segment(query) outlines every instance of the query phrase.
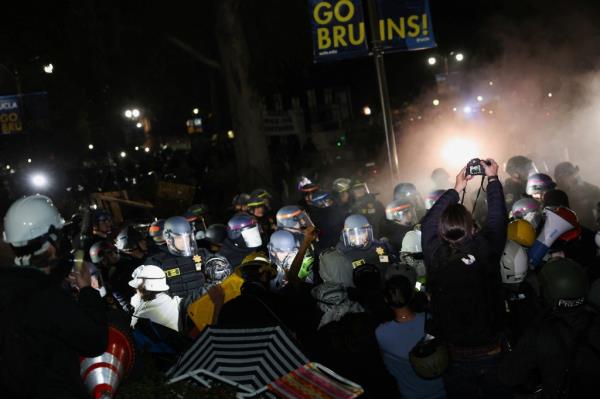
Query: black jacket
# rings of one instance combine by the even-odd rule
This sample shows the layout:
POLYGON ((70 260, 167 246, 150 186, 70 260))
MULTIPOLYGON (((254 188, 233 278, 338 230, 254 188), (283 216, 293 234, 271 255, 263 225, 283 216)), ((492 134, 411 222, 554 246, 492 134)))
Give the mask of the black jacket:
POLYGON ((537 384, 542 384, 543 398, 560 398, 564 397, 580 398, 597 397, 600 386, 600 318, 596 315, 581 308, 549 312, 541 315, 525 333, 512 352, 507 355, 500 367, 498 376, 503 383, 509 386, 524 386, 531 387, 537 384), (569 392, 566 396, 560 394, 561 389, 569 392), (567 376, 566 369, 570 370, 567 376))
POLYGON ((263 249, 263 247, 257 248, 248 248, 235 246, 233 242, 229 239, 226 239, 223 243, 218 255, 225 257, 229 262, 233 269, 240 265, 245 257, 253 252, 263 249))
MULTIPOLYGON (((79 357, 93 357, 101 355, 107 347, 108 331, 104 306, 97 291, 89 287, 84 288, 80 291, 78 303, 51 281, 49 277, 37 270, 28 268, 6 267, 0 269, 0 300, 2 309, 14 310, 9 317, 3 317, 2 323, 10 323, 19 329, 22 337, 16 345, 26 344, 22 351, 22 360, 28 364, 27 385, 20 394, 28 393, 23 397, 40 398, 90 398, 80 376, 80 364, 79 357)), ((3 397, 19 397, 10 394, 0 387, 3 397)), ((17 374, 14 380, 21 379, 17 374)), ((6 364, 2 367, 11 367, 6 364)))
POLYGON ((440 238, 438 231, 441 215, 449 205, 458 203, 459 195, 454 189, 449 190, 436 202, 423 219, 421 230, 424 259, 428 275, 428 290, 431 294, 432 315, 439 330, 451 344, 466 347, 487 345, 495 341, 495 335, 499 332, 502 316, 502 298, 499 262, 506 242, 508 220, 501 182, 496 180, 488 184, 487 189, 488 214, 485 227, 471 238, 465 240, 458 248, 452 248, 440 238), (476 259, 474 263, 464 262, 470 254, 476 259))

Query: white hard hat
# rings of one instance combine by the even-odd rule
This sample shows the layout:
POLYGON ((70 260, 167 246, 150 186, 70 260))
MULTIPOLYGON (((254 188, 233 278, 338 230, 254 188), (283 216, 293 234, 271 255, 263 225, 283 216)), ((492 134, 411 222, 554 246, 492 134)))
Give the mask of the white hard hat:
POLYGON ((403 239, 402 244, 401 252, 416 253, 422 253, 421 238, 421 230, 411 230, 406 233, 403 239))
POLYGON ((11 205, 6 214, 4 220, 4 241, 16 247, 26 246, 29 241, 42 236, 48 233, 52 226, 56 229, 60 229, 64 226, 64 221, 50 198, 37 194, 22 198, 16 201, 11 205))
POLYGON ((506 284, 516 284, 522 282, 526 277, 528 266, 528 259, 527 254, 523 247, 514 241, 508 240, 505 247, 500 263, 502 282, 506 284))
POLYGON ((138 288, 143 285, 147 291, 158 292, 168 291, 169 287, 166 282, 166 276, 164 272, 160 267, 152 265, 141 265, 133 271, 132 275, 133 279, 128 284, 133 288, 138 288))

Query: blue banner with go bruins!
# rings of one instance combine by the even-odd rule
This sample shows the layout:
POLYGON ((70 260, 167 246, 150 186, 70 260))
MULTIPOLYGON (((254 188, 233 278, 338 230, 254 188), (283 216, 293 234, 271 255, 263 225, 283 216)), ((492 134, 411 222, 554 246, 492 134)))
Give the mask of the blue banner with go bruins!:
POLYGON ((428 0, 377 0, 378 30, 377 34, 381 41, 384 52, 405 51, 418 50, 432 48, 436 47, 436 45, 431 24, 431 20, 428 0))
POLYGON ((360 0, 309 0, 310 6, 312 28, 314 61, 318 62, 358 57, 368 55, 366 35, 362 4, 360 0))
MULTIPOLYGON (((369 55, 368 40, 363 11, 363 5, 360 0, 309 0, 311 14, 314 62, 330 61, 369 55)), ((417 50, 436 47, 430 17, 428 0, 376 0, 377 25, 376 34, 385 52, 417 50)))

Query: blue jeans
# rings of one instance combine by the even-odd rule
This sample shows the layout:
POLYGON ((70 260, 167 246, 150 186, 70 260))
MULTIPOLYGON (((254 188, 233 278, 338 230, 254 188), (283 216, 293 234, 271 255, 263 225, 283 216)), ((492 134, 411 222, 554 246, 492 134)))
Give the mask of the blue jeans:
POLYGON ((504 385, 498 380, 497 373, 498 367, 503 355, 500 354, 496 355, 487 355, 458 360, 452 360, 448 368, 443 376, 446 392, 448 399, 498 399, 513 398, 512 390, 504 385))

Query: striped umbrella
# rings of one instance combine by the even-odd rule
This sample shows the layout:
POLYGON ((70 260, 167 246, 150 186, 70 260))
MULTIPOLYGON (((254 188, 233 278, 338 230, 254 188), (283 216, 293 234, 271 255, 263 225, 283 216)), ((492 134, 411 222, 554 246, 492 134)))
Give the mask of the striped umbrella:
POLYGON ((284 331, 278 326, 274 327, 251 329, 231 329, 207 328, 198 337, 193 345, 167 373, 172 383, 190 377, 206 385, 206 381, 199 376, 208 376, 229 383, 234 383, 238 388, 248 392, 256 391, 308 362, 308 360, 284 331))

